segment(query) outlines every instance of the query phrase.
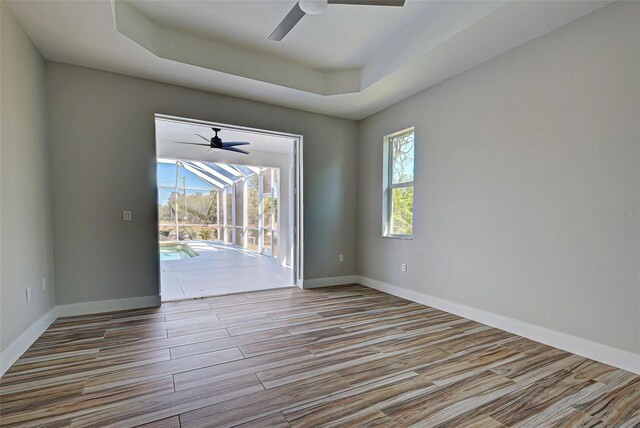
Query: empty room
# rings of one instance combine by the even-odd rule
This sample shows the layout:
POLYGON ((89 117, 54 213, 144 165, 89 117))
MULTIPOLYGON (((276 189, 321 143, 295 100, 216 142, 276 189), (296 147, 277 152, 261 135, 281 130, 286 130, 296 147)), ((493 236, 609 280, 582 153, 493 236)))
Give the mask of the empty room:
POLYGON ((640 428, 640 2, 620 0, 529 1, 335 0, 0 0, 0 427, 138 427, 155 428, 236 427, 603 427, 640 428))

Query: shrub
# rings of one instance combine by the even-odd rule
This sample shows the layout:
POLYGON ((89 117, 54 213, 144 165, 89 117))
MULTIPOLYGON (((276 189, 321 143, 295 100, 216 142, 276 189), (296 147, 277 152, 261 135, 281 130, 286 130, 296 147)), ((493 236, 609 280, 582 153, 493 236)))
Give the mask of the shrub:
POLYGON ((213 230, 211 229, 202 228, 199 233, 199 236, 204 240, 211 240, 213 237, 213 230))

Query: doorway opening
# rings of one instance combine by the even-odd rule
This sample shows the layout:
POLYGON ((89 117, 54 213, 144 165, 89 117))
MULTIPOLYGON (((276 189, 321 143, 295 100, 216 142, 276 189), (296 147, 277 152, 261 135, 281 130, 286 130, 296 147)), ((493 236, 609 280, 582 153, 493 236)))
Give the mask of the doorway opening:
POLYGON ((300 162, 301 137, 265 131, 157 115, 156 128, 159 258, 162 301, 199 298, 233 293, 296 286, 300 277, 300 224, 301 198, 298 190, 301 177, 300 162), (216 133, 215 127, 223 141, 244 141, 249 144, 241 146, 245 152, 211 149, 206 141, 216 133))

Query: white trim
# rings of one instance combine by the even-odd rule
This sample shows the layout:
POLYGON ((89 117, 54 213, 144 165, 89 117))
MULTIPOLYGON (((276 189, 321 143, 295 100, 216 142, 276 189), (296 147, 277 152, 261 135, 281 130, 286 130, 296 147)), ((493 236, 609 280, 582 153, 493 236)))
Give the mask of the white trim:
POLYGON ((57 307, 54 307, 37 320, 0 354, 0 376, 2 376, 15 362, 46 330, 55 320, 58 316, 57 307))
POLYGON ((248 177, 243 177, 242 180, 243 191, 242 196, 243 200, 242 202, 243 206, 242 233, 242 244, 243 248, 248 249, 248 232, 249 228, 248 223, 248 209, 249 205, 248 196, 248 177))
POLYGON ((291 181, 293 184, 292 188, 293 214, 291 224, 293 229, 294 243, 294 258, 293 263, 294 271, 296 276, 295 280, 297 285, 303 289, 304 265, 304 223, 303 172, 303 136, 301 135, 294 141, 293 156, 293 161, 294 173, 291 181))
MULTIPOLYGON (((396 137, 406 134, 412 133, 414 136, 414 159, 415 157, 415 127, 414 126, 383 136, 383 160, 382 209, 382 237, 396 239, 412 239, 413 235, 413 222, 412 225, 412 234, 408 235, 396 234, 392 234, 393 194, 393 190, 405 188, 414 187, 415 178, 409 182, 393 183, 393 144, 391 140, 396 137)), ((415 164, 412 173, 415 176, 415 164)), ((412 208, 413 210, 414 200, 412 200, 412 208)))
POLYGON ((348 275, 346 276, 332 277, 312 279, 306 279, 301 281, 303 289, 308 289, 324 287, 339 285, 350 284, 358 283, 360 277, 356 275, 348 275))
POLYGON ((360 276, 357 282, 368 287, 399 297, 429 306, 466 318, 533 340, 625 370, 635 373, 640 375, 640 355, 627 351, 550 329, 461 304, 365 277, 360 276))
POLYGON ((58 317, 92 314, 96 313, 161 306, 160 296, 145 296, 139 297, 122 299, 88 302, 63 305, 59 305, 51 309, 37 320, 0 354, 0 377, 4 374, 18 359, 47 329, 58 317))
POLYGON ((99 313, 116 311, 152 307, 158 307, 162 304, 160 296, 144 296, 140 297, 118 299, 77 303, 73 304, 59 305, 57 308, 59 317, 82 315, 99 313))

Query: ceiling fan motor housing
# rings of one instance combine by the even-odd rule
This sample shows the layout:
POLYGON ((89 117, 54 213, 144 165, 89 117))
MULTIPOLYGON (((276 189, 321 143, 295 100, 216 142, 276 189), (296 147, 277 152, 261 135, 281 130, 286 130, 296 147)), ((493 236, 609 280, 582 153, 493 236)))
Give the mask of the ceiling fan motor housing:
POLYGON ((211 147, 214 148, 222 148, 222 139, 218 136, 218 132, 222 130, 219 128, 212 128, 212 129, 215 133, 215 134, 211 139, 211 147))
POLYGON ((300 8, 307 14, 314 15, 322 13, 326 10, 328 4, 328 0, 300 0, 299 3, 300 8))

